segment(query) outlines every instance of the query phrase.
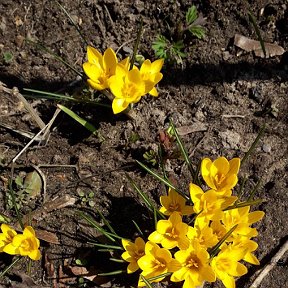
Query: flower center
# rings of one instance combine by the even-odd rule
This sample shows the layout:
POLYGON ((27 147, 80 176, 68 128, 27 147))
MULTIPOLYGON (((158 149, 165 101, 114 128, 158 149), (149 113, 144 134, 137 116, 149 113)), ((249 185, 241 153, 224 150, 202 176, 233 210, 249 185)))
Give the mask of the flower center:
POLYGON ((193 258, 193 256, 189 258, 186 265, 185 266, 190 269, 195 269, 193 270, 199 269, 200 265, 199 260, 195 255, 193 258))
POLYGON ((221 184, 224 180, 225 179, 225 175, 221 173, 218 173, 215 177, 217 185, 221 185, 221 184))
POLYGON ((180 235, 177 234, 174 227, 172 227, 171 230, 166 232, 165 235, 173 239, 179 238, 177 237, 180 235))
POLYGON ((162 267, 162 269, 166 267, 166 264, 161 261, 162 260, 155 259, 154 261, 154 265, 155 269, 161 269, 162 267))
POLYGON ((180 207, 178 203, 170 203, 169 208, 170 211, 180 211, 180 207))
POLYGON ((20 246, 23 250, 28 251, 32 249, 33 245, 30 239, 27 239, 23 240, 20 246))

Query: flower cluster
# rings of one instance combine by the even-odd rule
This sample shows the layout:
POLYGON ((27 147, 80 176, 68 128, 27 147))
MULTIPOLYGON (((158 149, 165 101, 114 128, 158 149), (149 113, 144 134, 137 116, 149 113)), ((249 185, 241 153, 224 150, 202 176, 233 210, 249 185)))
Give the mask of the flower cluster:
MULTIPOLYGON (((260 211, 249 212, 251 206, 237 207, 238 198, 232 195, 232 190, 239 180, 237 176, 240 166, 240 158, 235 158, 229 161, 222 156, 213 162, 207 158, 203 159, 201 166, 201 174, 206 184, 210 189, 205 192, 198 186, 190 183, 190 195, 193 205, 187 205, 185 198, 175 191, 169 188, 168 196, 160 196, 160 202, 162 206, 160 210, 167 218, 159 220, 156 226, 156 230, 150 234, 146 243, 142 238, 138 237, 135 241, 121 240, 125 251, 122 255, 123 259, 128 262, 127 272, 132 273, 141 268, 141 275, 151 282, 158 282, 162 280, 170 273, 170 281, 175 282, 184 281, 183 288, 192 288, 201 285, 204 281, 213 282, 217 279, 221 280, 226 288, 235 288, 235 277, 241 276, 247 273, 247 268, 239 261, 243 260, 258 266, 259 262, 253 253, 259 245, 250 238, 257 236, 257 230, 250 225, 260 220, 264 216, 264 212, 260 211), (194 226, 183 222, 183 216, 194 214, 194 226)), ((144 282, 140 276, 138 286, 145 286, 144 282)))
POLYGON ((1 229, 2 233, 0 233, 0 252, 4 252, 11 255, 16 255, 27 256, 33 260, 38 260, 41 258, 41 254, 39 250, 40 243, 39 239, 36 238, 34 229, 30 226, 26 226, 22 234, 17 234, 17 232, 7 224, 2 224, 1 229))
POLYGON ((89 60, 82 65, 85 73, 88 77, 88 84, 94 89, 99 90, 110 89, 110 90, 114 97, 112 104, 112 107, 114 114, 122 112, 132 103, 137 103, 141 98, 143 96, 148 93, 153 96, 159 96, 155 86, 162 78, 164 76, 160 72, 163 65, 163 59, 159 59, 151 63, 151 60, 146 59, 141 66, 139 70, 134 64, 132 68, 129 57, 128 57, 121 61, 118 60, 113 49, 109 48, 105 51, 103 55, 96 49, 88 45, 87 50, 87 60, 89 60))

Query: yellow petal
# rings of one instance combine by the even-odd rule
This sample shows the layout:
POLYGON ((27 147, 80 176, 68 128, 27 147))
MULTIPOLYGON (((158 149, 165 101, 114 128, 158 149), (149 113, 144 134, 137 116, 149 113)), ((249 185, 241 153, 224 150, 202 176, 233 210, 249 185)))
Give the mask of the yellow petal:
POLYGON ((161 70, 164 63, 164 59, 157 59, 156 61, 152 62, 151 67, 151 71, 152 73, 156 73, 160 71, 161 70))
POLYGON ((114 115, 115 114, 117 114, 125 110, 128 106, 129 105, 128 102, 124 101, 126 100, 124 99, 115 98, 112 103, 112 107, 114 115))
POLYGON ((11 243, 7 244, 3 249, 3 253, 4 252, 8 254, 13 255, 19 254, 19 250, 18 247, 15 246, 11 243))
POLYGON ((249 213, 248 218, 248 223, 251 224, 252 224, 258 221, 264 217, 265 213, 262 211, 256 211, 249 213))
POLYGON ((229 165, 230 167, 228 160, 224 157, 219 157, 212 163, 210 172, 211 172, 212 176, 216 176, 212 174, 216 174, 219 173, 225 175, 227 174, 229 170, 229 165), (218 172, 214 173, 212 171, 215 168, 213 167, 217 168, 214 170, 218 172))
POLYGON ((36 261, 40 259, 41 258, 41 254, 39 250, 34 250, 28 254, 28 257, 31 259, 36 261))
POLYGON ((230 168, 229 170, 229 174, 238 174, 240 166, 240 158, 234 158, 230 160, 229 163, 230 168))
POLYGON ((23 235, 28 238, 31 238, 35 237, 35 233, 34 229, 30 226, 29 226, 25 227, 25 228, 23 232, 23 235))
POLYGON ((88 77, 90 79, 95 82, 99 82, 99 78, 103 72, 103 70, 99 66, 89 63, 90 62, 85 62, 83 65, 83 69, 85 73, 88 77))
POLYGON ((103 59, 103 67, 106 73, 106 74, 111 76, 115 74, 115 72, 116 66, 118 61, 115 53, 113 49, 109 48, 104 52, 103 59))
POLYGON ((158 92, 156 88, 157 87, 153 87, 148 93, 152 96, 157 97, 158 96, 158 92))
POLYGON ((139 269, 139 266, 137 262, 135 261, 134 263, 134 261, 130 263, 129 264, 127 268, 127 272, 128 274, 133 273, 139 269))
POLYGON ((170 221, 166 220, 159 220, 157 224, 157 232, 161 234, 165 234, 168 229, 172 228, 172 223, 170 221))
MULTIPOLYGON (((201 197, 204 193, 202 189, 198 186, 192 183, 191 182, 189 186, 190 196, 191 198, 193 203, 199 202, 199 201, 201 197)), ((198 210, 197 212, 199 212, 198 210)))
POLYGON ((87 49, 87 54, 88 62, 93 63, 91 64, 95 64, 99 63, 98 64, 102 63, 102 55, 98 50, 91 46, 88 46, 87 49))
POLYGON ((226 288, 236 288, 235 281, 235 280, 231 275, 230 277, 227 273, 226 276, 223 280, 221 277, 221 279, 226 288))
POLYGON ((260 265, 260 263, 256 256, 255 255, 251 253, 247 253, 243 259, 245 261, 251 264, 256 265, 260 265))
POLYGON ((161 243, 161 242, 163 239, 163 234, 161 234, 156 231, 153 232, 149 235, 148 240, 153 242, 156 243, 161 243))

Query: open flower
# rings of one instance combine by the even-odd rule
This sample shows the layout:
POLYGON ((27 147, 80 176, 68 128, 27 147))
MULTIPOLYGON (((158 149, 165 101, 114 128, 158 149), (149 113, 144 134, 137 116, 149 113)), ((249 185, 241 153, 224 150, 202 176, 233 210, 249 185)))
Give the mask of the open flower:
POLYGON ((140 237, 137 237, 134 243, 126 239, 122 239, 122 244, 125 250, 126 250, 121 256, 125 261, 129 262, 129 264, 127 268, 127 274, 132 273, 138 270, 139 268, 137 261, 144 255, 145 244, 144 240, 140 237))
POLYGON ((14 236, 12 242, 5 246, 3 250, 4 252, 8 254, 15 255, 27 256, 33 260, 38 260, 41 258, 41 254, 39 250, 40 243, 39 239, 36 238, 34 229, 30 226, 28 226, 24 228, 23 234, 18 234, 14 236))
POLYGON ((218 243, 218 239, 213 230, 209 225, 209 220, 208 222, 204 221, 204 218, 197 218, 194 223, 194 227, 189 226, 188 232, 187 235, 188 239, 192 241, 192 242, 197 241, 200 245, 202 247, 205 249, 210 248, 217 244, 218 243))
POLYGON ((174 256, 176 260, 180 263, 182 267, 178 270, 173 273, 171 277, 171 281, 175 282, 179 282, 184 280, 183 288, 193 288, 199 285, 204 281, 214 282, 216 280, 215 273, 209 265, 209 259, 210 257, 208 252, 200 246, 200 244, 196 241, 194 241, 187 250, 181 250, 176 252, 174 256))
POLYGON ((223 244, 221 247, 221 250, 217 256, 212 259, 211 266, 215 272, 218 279, 222 281, 226 288, 235 288, 235 281, 234 277, 242 276, 247 273, 247 268, 242 264, 238 262, 244 257, 246 253, 245 249, 239 249, 234 248, 230 245, 223 244))
POLYGON ((182 218, 178 212, 173 212, 168 220, 159 220, 157 223, 156 231, 150 234, 148 238, 149 240, 155 243, 160 243, 164 248, 171 249, 175 247, 179 247, 181 249, 187 249, 189 245, 189 241, 186 235, 188 231, 188 225, 182 222, 182 218))
POLYGON ((145 95, 145 83, 141 77, 139 69, 135 66, 132 70, 128 70, 128 68, 121 64, 118 64, 116 68, 115 75, 111 77, 109 81, 110 85, 110 89, 115 97, 112 103, 112 107, 114 114, 119 113, 123 111, 128 107, 130 103, 137 103, 141 98, 141 96, 145 95))
POLYGON ((199 214, 196 218, 200 218, 204 217, 207 220, 220 220, 223 216, 223 212, 222 210, 226 208, 232 204, 237 200, 237 196, 228 196, 230 197, 219 196, 217 192, 213 190, 210 190, 204 193, 204 192, 200 187, 196 185, 191 183, 189 187, 190 191, 190 196, 194 204, 194 212, 199 214))
POLYGON ((108 81, 111 76, 115 74, 116 66, 118 62, 116 55, 113 49, 109 48, 105 51, 103 55, 96 49, 88 45, 87 50, 87 54, 88 62, 83 63, 83 69, 85 73, 89 78, 87 81, 89 85, 93 88, 97 90, 101 90, 105 89, 109 87, 109 81, 108 81))
POLYGON ((237 176, 240 166, 240 158, 234 158, 229 161, 224 157, 220 157, 213 162, 208 158, 203 159, 201 165, 201 173, 204 180, 209 187, 214 190, 227 196, 231 196, 231 189, 237 184, 238 180, 237 176))
POLYGON ((239 237, 246 239, 257 236, 258 234, 257 230, 254 228, 249 227, 254 223, 260 220, 265 214, 263 211, 256 211, 249 213, 250 207, 248 206, 246 207, 232 209, 225 211, 222 220, 223 225, 228 232, 233 226, 237 225, 236 229, 233 231, 231 235, 227 240, 230 241, 239 237))
POLYGON ((164 59, 159 59, 151 63, 150 59, 146 59, 143 63, 140 68, 140 72, 141 76, 145 83, 145 94, 148 93, 153 96, 158 96, 158 93, 156 88, 155 85, 162 79, 163 75, 160 71, 163 65, 164 61, 164 59))
POLYGON ((188 205, 186 205, 186 199, 173 189, 169 188, 168 195, 169 196, 161 196, 160 198, 160 202, 162 206, 159 211, 163 213, 166 215, 171 215, 174 211, 178 212, 182 215, 191 215, 193 212, 193 207, 188 205))
POLYGON ((13 241, 13 239, 17 234, 17 232, 8 225, 6 224, 1 224, 1 227, 2 233, 0 233, 0 252, 3 252, 4 247, 13 241))
MULTIPOLYGON (((150 241, 148 241, 145 246, 145 255, 138 260, 139 267, 143 270, 141 274, 143 276, 148 280, 148 279, 168 272, 172 272, 177 271, 180 267, 179 262, 172 258, 170 251, 164 248, 161 248, 156 244, 150 241)), ((145 284, 140 277, 138 285, 139 287, 145 286, 145 284)), ((159 282, 164 279, 164 277, 160 277, 150 282, 159 282)))

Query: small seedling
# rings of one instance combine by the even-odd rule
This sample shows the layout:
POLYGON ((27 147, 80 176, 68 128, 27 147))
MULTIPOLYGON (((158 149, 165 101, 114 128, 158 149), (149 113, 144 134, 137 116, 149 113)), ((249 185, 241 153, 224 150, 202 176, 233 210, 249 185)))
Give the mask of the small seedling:
POLYGON ((12 61, 14 57, 12 53, 8 51, 3 53, 3 58, 5 63, 8 64, 12 61))
POLYGON ((184 41, 184 34, 187 30, 195 37, 199 39, 203 39, 205 35, 205 30, 203 27, 205 20, 201 14, 199 14, 195 5, 192 5, 188 10, 186 14, 185 24, 179 23, 177 27, 175 35, 171 35, 171 39, 172 38, 178 39, 175 41, 171 40, 171 41, 162 35, 158 35, 156 39, 152 45, 152 49, 154 50, 155 54, 158 58, 163 58, 171 62, 175 62, 178 64, 182 64, 183 62, 182 58, 187 56, 183 49, 185 48, 184 41))
POLYGON ((95 195, 94 196, 94 192, 90 191, 92 192, 85 192, 81 190, 79 192, 78 190, 78 195, 80 198, 82 206, 83 205, 87 205, 91 207, 94 207, 95 205, 95 201, 93 199, 95 195))
POLYGON ((156 166, 157 162, 158 164, 158 159, 157 154, 154 150, 150 149, 152 150, 147 151, 143 154, 143 158, 144 158, 146 162, 150 163, 152 166, 156 166))

